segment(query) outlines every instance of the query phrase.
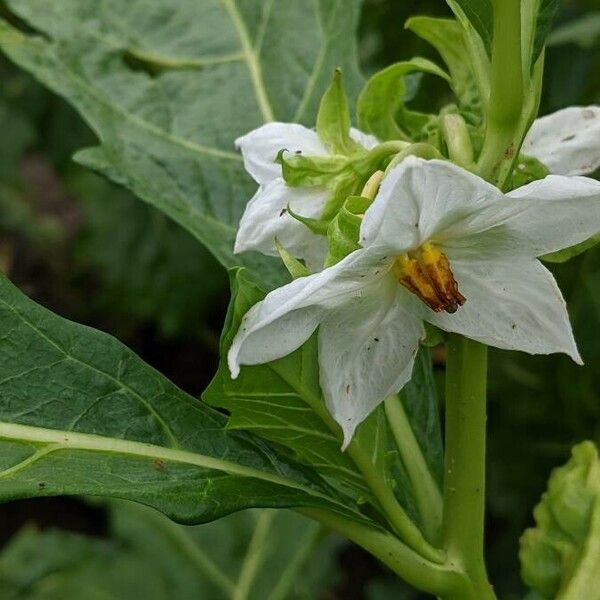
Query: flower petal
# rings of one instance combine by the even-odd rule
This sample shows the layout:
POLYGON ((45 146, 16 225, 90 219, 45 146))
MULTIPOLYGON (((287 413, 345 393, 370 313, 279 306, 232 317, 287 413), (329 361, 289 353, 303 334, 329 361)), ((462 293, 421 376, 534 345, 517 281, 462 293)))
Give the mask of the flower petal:
POLYGON ((406 311, 399 301, 399 288, 394 278, 387 276, 369 289, 365 294, 351 298, 338 310, 328 312, 324 317, 319 330, 319 349, 320 383, 329 410, 343 430, 344 440, 343 449, 349 444, 357 427, 386 397, 397 392, 409 381, 420 340, 424 337, 422 320, 406 311))
POLYGON ((576 346, 563 297, 551 273, 536 259, 485 260, 452 258, 451 262, 453 271, 462 293, 467 298, 466 302, 455 314, 435 313, 423 306, 422 310, 423 318, 446 331, 455 332, 489 345, 505 349, 522 351, 534 354, 566 353, 577 363, 581 364, 581 359, 576 346))
POLYGON ((547 166, 551 173, 563 175, 581 175, 591 173, 600 167, 600 106, 577 107, 572 106, 536 120, 527 135, 522 148, 523 153, 534 157, 547 166))
POLYGON ((446 161, 436 160, 426 161, 416 157, 409 157, 386 176, 373 203, 366 213, 361 228, 361 242, 364 247, 378 247, 384 252, 401 253, 417 247, 424 241, 447 236, 447 230, 455 229, 457 223, 463 225, 455 234, 462 235, 468 230, 469 219, 478 214, 482 208, 502 200, 503 196, 499 190, 482 179, 463 169, 446 161))
POLYGON ((310 337, 327 311, 332 311, 346 302, 353 296, 362 294, 364 289, 376 284, 381 279, 388 276, 389 263, 385 269, 366 252, 357 250, 335 265, 319 273, 294 280, 290 283, 269 293, 264 300, 252 307, 244 317, 228 353, 228 364, 233 377, 237 376, 241 364, 261 364, 283 357, 296 349, 310 337))
POLYGON ((234 252, 238 253, 250 250, 255 250, 268 255, 276 256, 277 252, 274 242, 276 236, 286 249, 295 256, 301 258, 310 258, 314 263, 320 255, 322 266, 326 251, 326 238, 313 233, 303 224, 289 215, 287 209, 288 204, 295 213, 312 218, 319 218, 328 197, 328 192, 322 188, 298 188, 288 187, 282 178, 278 178, 266 184, 260 186, 256 194, 249 202, 241 219, 236 238, 234 252))
POLYGON ((378 139, 374 136, 370 134, 365 133, 355 128, 350 128, 350 137, 356 142, 360 143, 366 150, 370 150, 379 145, 380 143, 378 139))
POLYGON ((449 256, 459 249, 464 254, 470 249, 472 254, 480 256, 487 255, 508 258, 516 256, 537 257, 569 247, 589 239, 600 231, 600 182, 584 177, 569 177, 552 175, 511 192, 499 202, 492 204, 450 231, 450 239, 443 244, 449 256))
POLYGON ((235 140, 236 148, 241 150, 246 171, 259 183, 263 184, 281 176, 281 166, 275 162, 278 154, 283 148, 292 153, 299 152, 312 156, 327 156, 329 152, 319 138, 316 132, 301 125, 289 123, 272 122, 264 125, 235 140))

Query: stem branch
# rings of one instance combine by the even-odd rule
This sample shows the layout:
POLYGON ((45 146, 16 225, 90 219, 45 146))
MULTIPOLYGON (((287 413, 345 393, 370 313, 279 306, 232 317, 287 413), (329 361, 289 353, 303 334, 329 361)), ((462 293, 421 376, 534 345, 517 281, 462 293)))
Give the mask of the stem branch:
POLYGON ((434 543, 438 543, 441 531, 443 507, 441 492, 424 457, 420 444, 416 438, 400 397, 392 396, 385 400, 385 410, 389 425, 412 485, 418 507, 428 539, 434 543))

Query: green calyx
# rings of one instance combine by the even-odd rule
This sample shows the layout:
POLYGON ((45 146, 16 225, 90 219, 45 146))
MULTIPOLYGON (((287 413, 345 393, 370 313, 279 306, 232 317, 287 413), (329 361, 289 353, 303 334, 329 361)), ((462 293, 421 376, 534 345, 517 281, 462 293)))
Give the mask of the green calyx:
POLYGON ((325 263, 325 267, 329 267, 337 263, 351 253, 360 248, 359 239, 360 227, 364 213, 372 203, 372 199, 367 198, 360 196, 350 196, 346 200, 337 215, 331 222, 328 228, 327 234, 328 242, 328 251, 325 263))

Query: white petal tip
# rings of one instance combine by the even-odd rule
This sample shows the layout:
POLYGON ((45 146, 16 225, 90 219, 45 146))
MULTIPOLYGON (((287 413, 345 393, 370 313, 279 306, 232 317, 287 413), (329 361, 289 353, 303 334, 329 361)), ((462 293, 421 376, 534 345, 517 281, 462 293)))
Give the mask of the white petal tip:
POLYGON ((353 438, 357 425, 357 423, 350 421, 345 421, 344 423, 340 423, 343 433, 343 440, 341 450, 343 452, 347 449, 353 438))
POLYGON ((238 362, 237 357, 232 355, 230 351, 228 358, 228 365, 231 377, 234 381, 239 376, 240 370, 240 366, 238 362))

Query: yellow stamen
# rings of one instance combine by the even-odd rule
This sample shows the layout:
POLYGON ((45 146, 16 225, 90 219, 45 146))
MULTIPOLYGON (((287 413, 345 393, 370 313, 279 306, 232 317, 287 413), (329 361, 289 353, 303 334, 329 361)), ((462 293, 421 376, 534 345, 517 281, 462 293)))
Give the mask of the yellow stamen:
POLYGON ((445 311, 452 314, 465 303, 466 299, 458 290, 458 286, 450 267, 447 257, 431 243, 424 243, 415 254, 416 258, 405 255, 397 257, 393 269, 399 282, 417 296, 429 307, 436 312, 445 311))

